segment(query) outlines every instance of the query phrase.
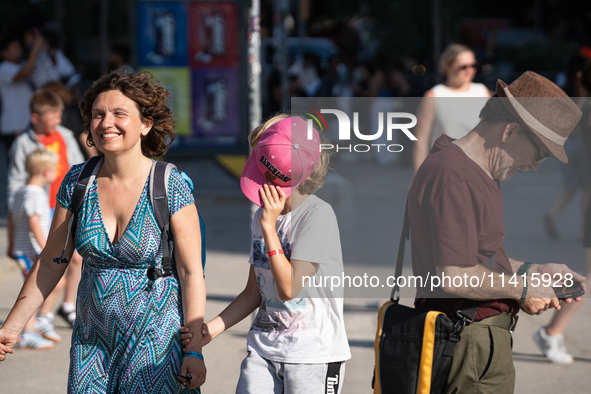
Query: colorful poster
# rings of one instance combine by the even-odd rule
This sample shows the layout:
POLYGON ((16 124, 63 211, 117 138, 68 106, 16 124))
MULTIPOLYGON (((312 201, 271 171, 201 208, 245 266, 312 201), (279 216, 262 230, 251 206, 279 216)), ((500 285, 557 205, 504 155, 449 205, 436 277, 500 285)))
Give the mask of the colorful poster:
POLYGON ((139 62, 140 67, 149 67, 158 66, 162 67, 179 66, 187 66, 187 54, 186 3, 182 2, 139 2, 138 7, 139 62))
POLYGON ((188 8, 189 65, 195 68, 238 67, 239 48, 238 35, 238 14, 236 2, 190 2, 188 8))
POLYGON ((155 67, 148 67, 140 69, 143 71, 149 71, 155 78, 159 80, 163 87, 168 90, 171 94, 169 105, 176 119, 175 126, 175 132, 177 136, 187 136, 191 134, 191 117, 190 72, 189 68, 183 67, 179 68, 155 67))
POLYGON ((241 127, 240 104, 239 72, 238 68, 218 68, 216 69, 192 69, 192 76, 193 131, 195 136, 209 143, 228 144, 234 144, 238 141, 241 127))

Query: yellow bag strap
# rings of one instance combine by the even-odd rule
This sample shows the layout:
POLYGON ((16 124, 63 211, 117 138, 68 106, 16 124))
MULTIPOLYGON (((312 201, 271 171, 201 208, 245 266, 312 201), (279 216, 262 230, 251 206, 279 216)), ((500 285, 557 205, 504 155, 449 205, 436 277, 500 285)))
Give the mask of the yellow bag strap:
POLYGON ((379 362, 380 344, 380 338, 382 334, 382 329, 385 313, 388 307, 395 303, 389 301, 384 303, 380 309, 378 316, 378 322, 376 334, 376 338, 374 343, 375 357, 375 364, 374 368, 375 372, 374 385, 374 394, 381 394, 380 379, 380 366, 379 362))
POLYGON ((444 313, 443 312, 431 311, 426 315, 423 336, 423 341, 421 355, 417 388, 417 394, 430 394, 433 360, 435 337, 435 331, 437 316, 444 313))

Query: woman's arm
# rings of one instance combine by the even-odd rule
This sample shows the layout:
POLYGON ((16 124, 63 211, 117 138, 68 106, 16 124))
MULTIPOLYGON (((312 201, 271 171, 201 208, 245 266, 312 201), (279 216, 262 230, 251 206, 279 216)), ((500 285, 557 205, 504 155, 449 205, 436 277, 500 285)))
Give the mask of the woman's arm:
MULTIPOLYGON (((45 299, 53 290, 63 275, 67 267, 67 264, 58 264, 53 261, 53 257, 60 256, 65 243, 68 229, 68 223, 72 213, 58 204, 56 208, 47 243, 40 256, 38 262, 34 264, 28 275, 15 303, 3 326, 0 330, 0 362, 6 347, 14 346, 17 337, 26 324, 39 308, 45 299)), ((66 250, 66 256, 71 257, 74 250, 73 239, 70 237, 66 250)))
POLYGON ((40 35, 36 35, 33 39, 31 47, 30 53, 25 63, 18 73, 14 76, 13 81, 18 81, 23 80, 30 76, 34 70, 36 62, 38 55, 45 45, 46 43, 44 38, 40 35))
MULTIPOLYGON (((200 332, 204 318, 206 299, 206 292, 201 259, 201 237, 198 213, 193 203, 179 210, 171 217, 170 222, 175 244, 174 253, 181 288, 184 319, 184 325, 190 328, 191 332, 200 332)), ((192 357, 184 357, 181 374, 190 373, 192 377, 189 388, 195 388, 200 386, 205 382, 206 370, 204 362, 198 358, 192 357)), ((202 352, 201 336, 197 336, 186 348, 187 351, 202 352)))
POLYGON ((416 173, 418 169, 429 153, 431 134, 435 116, 435 98, 433 91, 431 89, 425 93, 424 97, 419 106, 417 113, 417 117, 418 121, 415 130, 415 135, 417 139, 414 144, 413 155, 413 162, 414 172, 416 173))

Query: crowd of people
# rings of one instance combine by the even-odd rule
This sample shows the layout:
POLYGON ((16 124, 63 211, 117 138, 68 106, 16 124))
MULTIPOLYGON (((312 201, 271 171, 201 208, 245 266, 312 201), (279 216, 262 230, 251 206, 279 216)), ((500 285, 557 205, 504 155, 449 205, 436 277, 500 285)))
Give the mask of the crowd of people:
MULTIPOLYGON (((0 100, 1 104, 0 121, 0 133, 5 156, 8 160, 8 237, 7 254, 16 260, 26 276, 46 242, 52 215, 56 205, 55 195, 70 166, 85 161, 73 131, 62 125, 65 102, 72 103, 73 90, 68 87, 68 81, 76 75, 76 69, 59 48, 60 38, 58 30, 51 24, 46 24, 42 30, 32 29, 22 38, 8 34, 0 36, 0 100), (50 162, 46 156, 37 154, 39 149, 44 149, 54 154, 57 160, 52 171, 41 164, 50 162), (34 157, 42 157, 40 164, 34 157)), ((19 337, 19 347, 36 349, 49 349, 62 339, 54 328, 54 306, 63 290, 63 301, 56 312, 72 327, 75 319, 75 301, 82 263, 81 256, 75 255, 67 273, 44 303, 36 317, 29 321, 26 328, 19 337)))
MULTIPOLYGON (((75 69, 59 49, 59 40, 48 31, 31 33, 26 57, 20 40, 10 36, 0 38, 0 84, 2 141, 9 151, 8 253, 20 266, 26 281, 0 332, 0 362, 15 348, 49 349, 62 338, 52 326, 59 292, 65 289, 64 301, 56 311, 73 326, 68 392, 147 393, 158 387, 161 392, 197 392, 207 375, 202 347, 259 308, 247 338, 248 353, 241 366, 237 393, 282 392, 340 392, 350 352, 343 319, 343 295, 328 288, 304 286, 309 277, 335 275, 344 270, 337 219, 330 205, 313 195, 325 182, 330 156, 319 149, 324 137, 315 130, 310 139, 306 120, 286 113, 270 118, 248 135, 251 152, 241 178, 241 190, 259 208, 254 217, 251 236, 250 269, 244 290, 214 320, 204 322, 206 291, 202 267, 199 217, 190 185, 178 169, 159 175, 153 158, 164 154, 175 137, 173 115, 168 103, 170 94, 148 73, 133 73, 124 48, 115 48, 112 59, 118 69, 99 78, 84 94, 79 104, 83 127, 76 133, 61 125, 66 99, 71 100, 75 69), (85 166, 79 141, 88 147, 87 157, 97 153, 102 157, 91 173, 85 166), (154 199, 152 185, 156 176, 165 176, 165 200, 154 199), (161 228, 154 205, 166 203, 170 221, 161 228), (160 235, 165 231, 173 235, 167 240, 160 235)), ((567 273, 581 283, 585 278, 562 265, 537 265, 509 258, 503 249, 504 227, 499 181, 509 179, 518 169, 537 169, 541 161, 553 155, 566 162, 565 142, 576 124, 587 142, 591 106, 584 101, 582 113, 554 83, 529 71, 509 85, 499 80, 493 100, 487 87, 473 83, 476 65, 473 51, 455 43, 442 54, 441 69, 447 80, 427 91, 419 116, 415 154, 415 175, 408 202, 414 271, 419 275, 436 274, 442 267, 460 273, 567 273), (444 101, 430 98, 482 98, 487 105, 467 109, 468 121, 451 115, 444 101), (521 104, 497 99, 514 97, 557 98, 550 104, 521 104)), ((535 341, 552 361, 569 363, 560 334, 579 304, 561 306, 553 291, 531 287, 522 279, 512 294, 470 294, 451 287, 442 289, 461 298, 451 300, 417 293, 416 307, 447 312, 452 318, 467 298, 484 298, 464 336, 479 340, 460 339, 448 381, 448 392, 459 392, 478 383, 495 388, 496 392, 513 392, 513 365, 476 377, 472 367, 462 361, 477 355, 496 353, 511 359, 510 329, 514 328, 518 311, 536 315, 550 308, 558 309, 552 323, 534 334, 535 341), (482 332, 484 326, 502 341, 494 345, 482 332)), ((362 97, 391 97, 405 95, 409 87, 395 68, 369 70, 364 66, 355 67, 350 85, 339 58, 331 58, 326 76, 320 77, 314 58, 307 56, 290 68, 293 95, 354 95, 362 97)), ((591 66, 587 62, 580 75, 582 85, 591 92, 591 66)), ((591 219, 585 225, 585 245, 591 257, 591 219)), ((487 356, 478 360, 486 373, 487 356)), ((270 94, 277 94, 276 85, 269 84, 270 94)))
MULTIPOLYGON (((367 61, 350 64, 340 55, 336 54, 325 59, 326 64, 315 54, 305 52, 301 59, 292 58, 287 72, 289 97, 407 97, 411 91, 411 87, 403 74, 403 67, 394 61, 374 62, 367 61)), ((282 111, 281 88, 281 75, 278 67, 273 67, 272 71, 264 78, 265 94, 263 113, 270 115, 282 111)))

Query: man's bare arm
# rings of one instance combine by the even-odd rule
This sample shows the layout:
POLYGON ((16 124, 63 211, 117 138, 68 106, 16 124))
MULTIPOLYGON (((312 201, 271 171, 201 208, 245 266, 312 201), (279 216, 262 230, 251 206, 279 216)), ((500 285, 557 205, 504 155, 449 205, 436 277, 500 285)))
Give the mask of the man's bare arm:
POLYGON ((437 273, 441 279, 441 287, 445 292, 468 299, 483 301, 501 299, 512 299, 521 303, 520 307, 528 314, 539 314, 550 308, 560 309, 560 304, 552 287, 541 286, 537 287, 529 286, 525 289, 525 284, 522 276, 515 276, 494 272, 478 264, 471 266, 451 266, 437 267, 437 273), (453 277, 462 277, 462 286, 454 286, 453 277), (478 277, 478 286, 472 286, 476 281, 470 281, 472 277, 478 277), (445 281, 444 276, 453 278, 445 281))

